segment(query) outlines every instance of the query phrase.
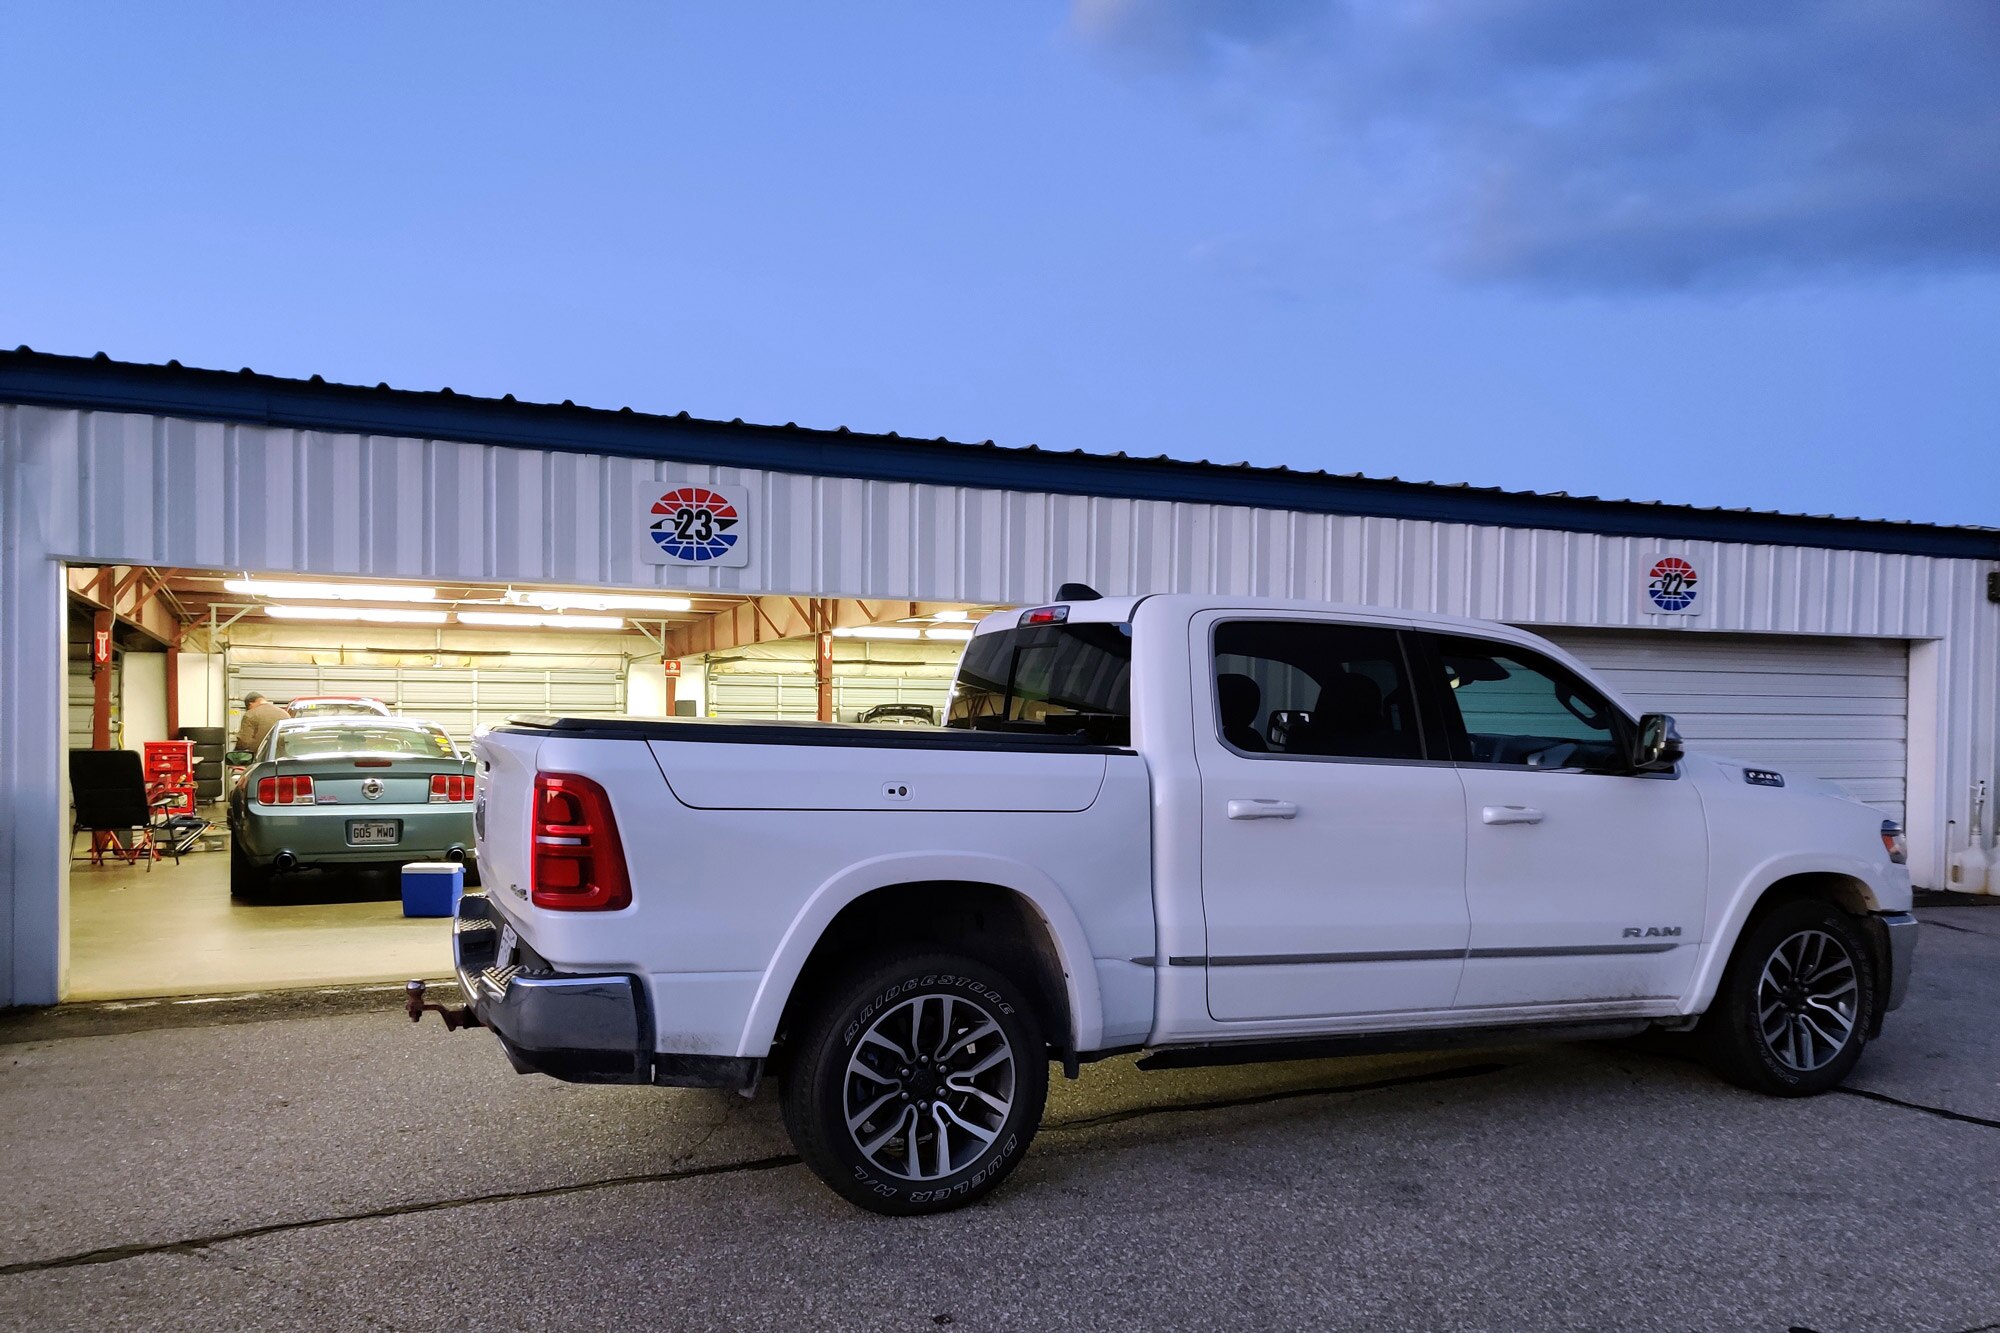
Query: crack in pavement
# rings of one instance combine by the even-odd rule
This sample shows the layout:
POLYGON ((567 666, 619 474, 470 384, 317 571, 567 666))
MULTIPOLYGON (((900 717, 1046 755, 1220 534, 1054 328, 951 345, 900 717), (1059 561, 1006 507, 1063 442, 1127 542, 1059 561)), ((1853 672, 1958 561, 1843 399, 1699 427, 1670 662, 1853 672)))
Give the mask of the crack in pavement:
MULTIPOLYGON (((2000 938, 1973 928, 1935 920, 1924 919, 1922 924, 1927 927, 1939 928, 1954 932, 1970 934, 1978 937, 1991 939, 2000 938)), ((1971 1333, 1983 1333, 1983 1330, 1972 1330, 1971 1333)), ((1991 1325, 1987 1328, 2000 1328, 2000 1325, 1991 1325)))
MULTIPOLYGON (((481 1205, 538 1200, 645 1184, 673 1183, 716 1176, 763 1172, 801 1163, 798 1154, 786 1153, 762 1158, 697 1167, 631 1174, 554 1186, 410 1203, 351 1213, 273 1223, 180 1240, 112 1246, 53 1258, 0 1265, 0 1277, 111 1263, 156 1254, 198 1255, 215 1246, 274 1235, 310 1231, 349 1223, 395 1218, 481 1205)), ((1155 1116, 1199 1113, 1311 1097, 1363 1092, 1486 1076, 1512 1067, 1501 1063, 1484 1063, 1361 1082, 1286 1089, 1239 1098, 1134 1107, 1101 1115, 1043 1124, 1042 1131, 1071 1131, 1155 1116)), ((702 1141, 722 1127, 719 1122, 702 1141)))
POLYGON ((1194 1102, 1135 1107, 1098 1115, 1043 1123, 1042 1132, 1056 1132, 1097 1127, 1160 1114, 1189 1113, 1260 1105, 1306 1097, 1339 1093, 1354 1093, 1488 1076, 1513 1067, 1503 1063, 1482 1063, 1362 1082, 1280 1090, 1243 1097, 1194 1102))
POLYGON ((626 1175, 528 1190, 499 1192, 398 1205, 354 1213, 275 1223, 181 1240, 108 1247, 57 1258, 0 1265, 0 1277, 63 1268, 111 1263, 129 1258, 165 1253, 194 1255, 213 1246, 271 1235, 312 1230, 353 1222, 385 1219, 487 1204, 534 1200, 638 1184, 669 1183, 717 1175, 757 1172, 796 1164, 800 1159, 793 1153, 763 1158, 696 1168, 626 1175))
MULTIPOLYGON (((1920 1112, 1947 1120, 1990 1128, 2000 1129, 2000 1120, 1992 1119, 1909 1101, 1883 1093, 1861 1088, 1841 1086, 1834 1088, 1834 1092, 1920 1112)), ((1970 1333, 1981 1333, 1981 1330, 1971 1330, 1970 1333)), ((2000 1328, 2000 1324, 1987 1327, 2000 1328)))

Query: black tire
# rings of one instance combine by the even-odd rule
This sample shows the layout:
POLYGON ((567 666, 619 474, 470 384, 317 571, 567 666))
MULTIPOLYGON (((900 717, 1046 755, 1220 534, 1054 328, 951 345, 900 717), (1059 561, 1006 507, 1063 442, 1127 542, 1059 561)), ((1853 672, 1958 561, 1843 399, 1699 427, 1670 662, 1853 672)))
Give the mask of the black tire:
POLYGON ((220 782, 222 774, 222 765, 220 760, 209 760, 197 759, 193 766, 193 775, 197 782, 220 782))
POLYGON ((232 838, 230 849, 230 897, 235 902, 251 902, 262 898, 269 885, 269 874, 254 864, 236 845, 232 838))
POLYGON ((192 741, 199 747, 205 745, 223 745, 227 739, 225 727, 183 727, 178 732, 177 739, 192 741))
POLYGON ((1711 1062, 1726 1079, 1744 1088, 1777 1096, 1811 1096, 1839 1086, 1860 1058, 1876 1002, 1876 974, 1870 947, 1853 917, 1828 903, 1807 899, 1783 903, 1753 921, 1740 940, 1700 1031, 1711 1062), (1786 959, 1804 960, 1798 968, 1786 959))
POLYGON ((942 1212, 971 1203, 994 1189, 1020 1161, 1039 1126, 1047 1092, 1048 1056, 1030 992, 1014 978, 988 963, 949 953, 924 953, 865 966, 830 984, 804 1025, 781 1097, 785 1123, 802 1160, 834 1191, 863 1209, 895 1217, 942 1212), (849 1111, 870 1105, 881 1109, 850 1133, 849 1111), (849 1073, 851 1060, 881 1071, 880 1078, 849 1073), (902 1024, 918 1024, 912 1040, 902 1024), (862 1141, 873 1140, 873 1157, 862 1141))

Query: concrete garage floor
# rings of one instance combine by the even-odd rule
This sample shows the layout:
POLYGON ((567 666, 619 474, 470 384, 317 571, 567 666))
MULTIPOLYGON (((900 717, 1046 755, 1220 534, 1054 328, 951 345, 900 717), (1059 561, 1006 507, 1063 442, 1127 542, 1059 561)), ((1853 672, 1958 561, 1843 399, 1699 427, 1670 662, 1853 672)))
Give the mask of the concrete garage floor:
POLYGON ((71 949, 68 999, 93 1000, 270 989, 441 976, 450 974, 449 921, 403 917, 395 880, 305 874, 288 881, 265 902, 233 904, 228 891, 228 853, 199 852, 145 866, 113 862, 98 868, 81 861, 72 865, 70 893, 71 949))
POLYGON ((1055 1086, 1044 1133, 1002 1193, 970 1211, 919 1221, 878 1220, 837 1201, 792 1160, 768 1096, 572 1086, 511 1074, 487 1035, 413 1026, 392 1011, 196 1027, 162 1009, 111 1017, 164 1025, 110 1035, 33 1039, 69 1029, 55 1016, 0 1023, 0 1287, 0 1326, 51 1330, 756 1328, 1183 1329, 1972 1330, 2000 1325, 2000 909, 1930 908, 1912 995, 1844 1093, 1786 1103, 1732 1090, 1694 1064, 1627 1043, 1548 1046, 1144 1075, 1117 1059, 1055 1086))

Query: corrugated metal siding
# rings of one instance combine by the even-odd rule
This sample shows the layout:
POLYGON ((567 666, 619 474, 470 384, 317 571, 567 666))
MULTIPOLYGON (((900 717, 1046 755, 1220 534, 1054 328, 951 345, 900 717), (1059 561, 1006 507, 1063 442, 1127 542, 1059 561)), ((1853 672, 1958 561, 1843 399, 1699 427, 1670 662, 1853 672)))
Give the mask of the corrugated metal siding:
POLYGON ((1872 803, 1899 820, 1904 817, 1907 769, 1908 651, 1901 641, 1841 639, 1790 639, 1761 636, 1698 636, 1554 630, 1548 636, 1596 669, 1637 707, 1673 714, 1689 747, 1831 781, 1856 799, 1872 803))
POLYGON ((1083 579, 1105 592, 1180 591, 1273 595, 1402 606, 1518 622, 1913 638, 1944 634, 1956 612, 1970 625, 1992 615, 1977 584, 1979 562, 1822 550, 1657 540, 1133 500, 1000 492, 640 461, 438 441, 294 431, 36 408, 11 408, 16 431, 49 459, 47 532, 63 558, 201 567, 413 578, 532 581, 989 603, 1036 601, 1065 579, 1083 579), (670 570, 642 563, 629 531, 631 500, 641 486, 671 481, 732 481, 753 491, 752 562, 746 569, 670 570), (1702 563, 1708 614, 1673 623, 1640 612, 1636 591, 1642 561, 1666 544, 1702 563))

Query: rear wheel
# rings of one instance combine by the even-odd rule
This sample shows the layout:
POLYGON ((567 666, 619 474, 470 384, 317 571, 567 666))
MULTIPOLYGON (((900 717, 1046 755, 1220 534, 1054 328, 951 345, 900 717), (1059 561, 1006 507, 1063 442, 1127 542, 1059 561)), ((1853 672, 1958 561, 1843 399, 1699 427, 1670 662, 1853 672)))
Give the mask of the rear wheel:
POLYGON ((1774 909, 1746 930, 1702 1028, 1714 1063, 1725 1078, 1752 1090, 1783 1096, 1813 1095, 1839 1085, 1858 1061, 1865 1043, 1867 1018, 1873 1011, 1875 979, 1868 945, 1851 917, 1836 907, 1816 900, 1799 900, 1774 909))
POLYGON ((1020 1160, 1039 1125, 1047 1091, 1048 1053, 1026 989, 1003 971, 968 957, 939 953, 910 957, 859 971, 834 984, 806 1026, 782 1095, 786 1125, 803 1160, 832 1190, 865 1209, 891 1216, 940 1212, 972 1202, 996 1187, 1020 1160))
POLYGON ((230 850, 230 897, 236 901, 252 901, 262 896, 269 883, 269 874, 255 865, 241 850, 232 839, 230 850))

